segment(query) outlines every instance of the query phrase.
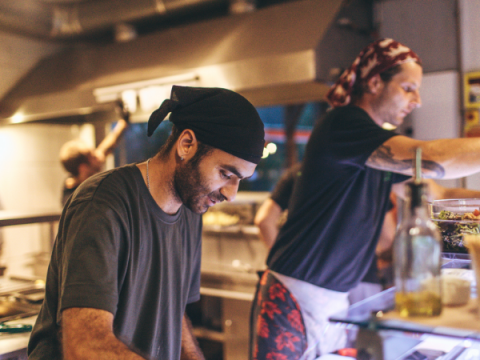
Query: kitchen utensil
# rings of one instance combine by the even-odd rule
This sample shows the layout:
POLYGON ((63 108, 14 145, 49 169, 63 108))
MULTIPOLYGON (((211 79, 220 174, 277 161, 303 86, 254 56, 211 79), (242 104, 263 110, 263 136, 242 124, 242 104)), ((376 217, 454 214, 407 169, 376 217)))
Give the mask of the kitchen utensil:
POLYGON ((14 324, 8 325, 4 323, 0 323, 0 333, 19 333, 28 332, 32 331, 33 327, 32 325, 26 324, 14 324))

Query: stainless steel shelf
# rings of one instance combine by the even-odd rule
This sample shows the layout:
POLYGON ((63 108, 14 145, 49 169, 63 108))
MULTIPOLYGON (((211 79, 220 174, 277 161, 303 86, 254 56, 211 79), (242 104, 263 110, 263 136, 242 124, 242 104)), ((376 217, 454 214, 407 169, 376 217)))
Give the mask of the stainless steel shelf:
POLYGON ((54 222, 59 220, 61 215, 61 210, 30 211, 14 211, 2 210, 0 213, 0 227, 18 225, 32 224, 39 223, 50 222, 54 222))
POLYGON ((209 329, 202 327, 194 327, 193 330, 193 334, 194 334, 196 338, 211 340, 224 343, 225 339, 225 333, 209 329))

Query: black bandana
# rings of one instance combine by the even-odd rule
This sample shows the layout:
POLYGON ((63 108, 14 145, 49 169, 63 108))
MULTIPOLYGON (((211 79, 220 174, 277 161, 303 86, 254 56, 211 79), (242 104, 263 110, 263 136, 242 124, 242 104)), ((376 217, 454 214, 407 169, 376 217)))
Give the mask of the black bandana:
POLYGON ((230 90, 219 88, 208 88, 172 86, 171 99, 165 100, 160 107, 151 114, 148 123, 148 136, 152 135, 155 130, 171 111, 170 120, 179 130, 190 129, 194 131, 198 141, 222 150, 235 156, 253 163, 258 164, 263 154, 264 142, 264 126, 254 106, 242 96, 230 90))

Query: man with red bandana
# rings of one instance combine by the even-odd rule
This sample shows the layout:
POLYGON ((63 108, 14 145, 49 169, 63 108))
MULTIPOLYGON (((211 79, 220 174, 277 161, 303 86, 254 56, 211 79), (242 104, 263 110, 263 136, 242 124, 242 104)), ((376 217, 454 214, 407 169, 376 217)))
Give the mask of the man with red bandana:
MULTIPOLYGON (((421 105, 419 90, 423 73, 420 59, 411 49, 391 39, 381 39, 367 46, 333 86, 327 97, 333 108, 314 128, 307 146, 300 174, 295 183, 289 206, 289 215, 270 252, 267 261, 268 269, 261 278, 253 305, 251 323, 251 359, 312 359, 343 347, 346 340, 345 331, 327 320, 333 314, 348 309, 348 291, 355 287, 365 275, 374 256, 376 244, 388 206, 391 189, 402 197, 402 182, 412 177, 414 149, 421 148, 423 156, 422 169, 424 178, 448 179, 463 177, 480 171, 480 140, 472 138, 420 141, 396 134, 383 128, 385 124, 399 126, 406 115, 421 105), (284 287, 284 298, 273 296, 268 290, 273 287, 284 287), (294 310, 301 314, 300 322, 291 320, 294 310)), ((447 189, 429 180, 431 198, 457 198, 478 196, 479 192, 463 189, 447 189)))

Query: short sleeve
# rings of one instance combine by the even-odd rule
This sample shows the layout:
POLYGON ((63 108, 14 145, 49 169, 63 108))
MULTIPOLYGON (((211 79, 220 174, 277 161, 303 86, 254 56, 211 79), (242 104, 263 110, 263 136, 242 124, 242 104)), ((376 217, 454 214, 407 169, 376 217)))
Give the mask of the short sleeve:
POLYGON ((371 154, 386 141, 397 134, 391 131, 383 129, 372 120, 365 111, 357 107, 347 107, 344 111, 340 111, 332 120, 330 127, 331 131, 327 140, 332 154, 335 160, 341 163, 351 165, 364 166, 371 154))
POLYGON ((393 173, 393 178, 392 182, 395 184, 403 182, 408 180, 412 178, 412 176, 405 175, 397 173, 393 173))
POLYGON ((67 220, 68 228, 62 235, 64 243, 61 255, 61 262, 59 278, 60 282, 59 306, 58 311, 72 307, 90 307, 109 311, 112 315, 116 313, 118 298, 118 276, 120 245, 121 239, 124 235, 120 221, 116 213, 104 205, 93 202, 84 202, 68 210, 67 220))

